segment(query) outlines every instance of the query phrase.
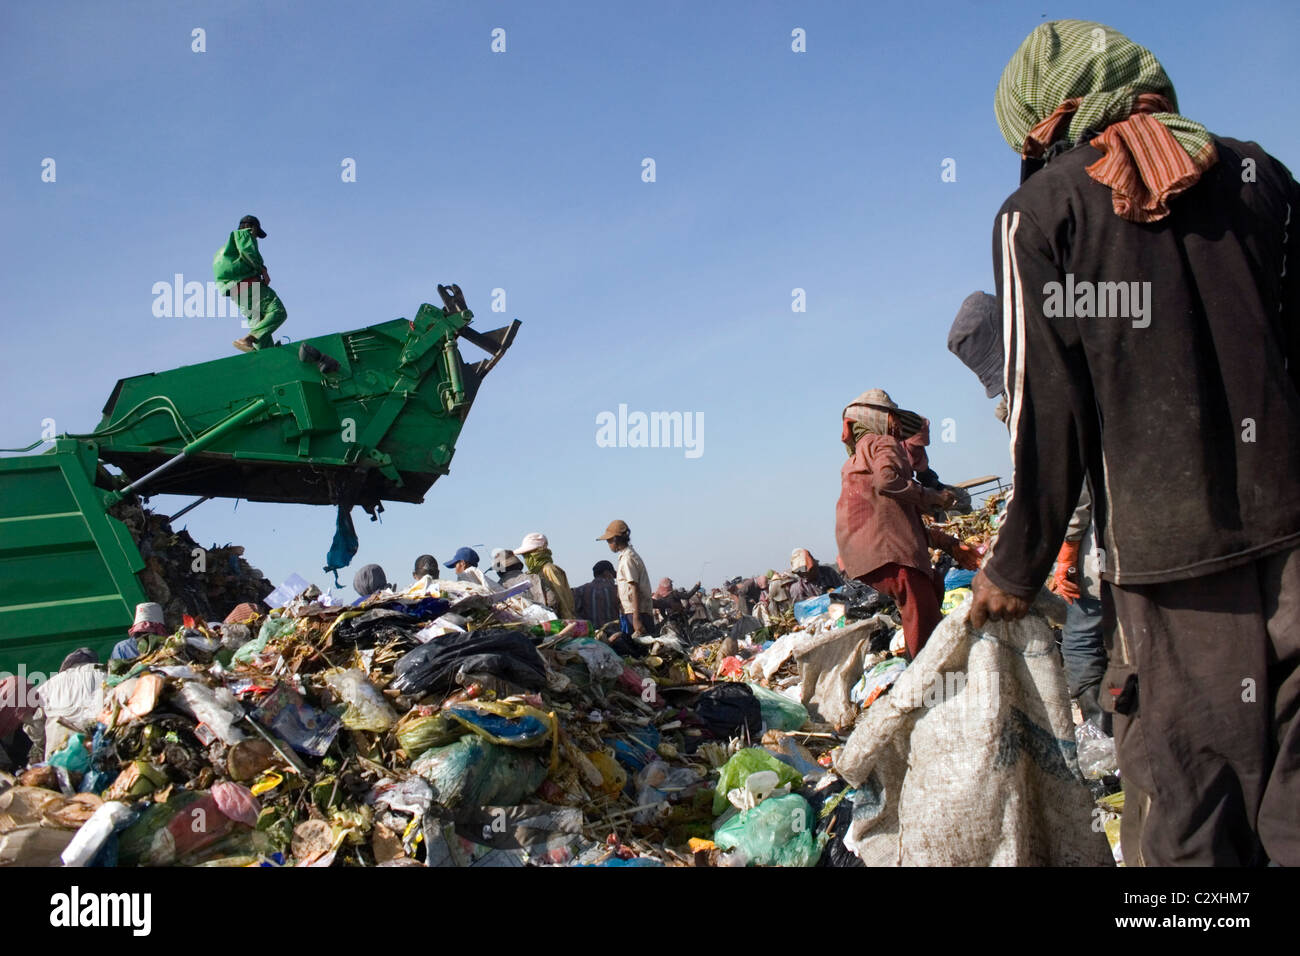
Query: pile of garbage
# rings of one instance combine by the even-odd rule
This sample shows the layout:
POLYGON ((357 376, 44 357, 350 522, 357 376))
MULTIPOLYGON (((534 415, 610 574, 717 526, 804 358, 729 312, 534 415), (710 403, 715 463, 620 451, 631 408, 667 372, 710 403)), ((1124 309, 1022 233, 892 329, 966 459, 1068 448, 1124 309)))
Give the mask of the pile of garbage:
POLYGON ((738 613, 638 641, 626 658, 586 621, 565 621, 528 599, 527 588, 425 577, 402 591, 386 590, 347 606, 315 587, 278 589, 282 607, 243 603, 218 624, 191 610, 170 636, 158 636, 135 660, 73 663, 40 689, 34 762, 14 775, 0 773, 0 864, 130 866, 624 866, 863 865, 844 839, 871 789, 849 786, 834 765, 857 721, 908 669, 895 610, 886 598, 858 582, 798 604, 765 627, 738 613))
POLYGON ((244 548, 234 544, 201 548, 186 530, 174 531, 168 517, 146 509, 138 498, 131 497, 115 505, 110 513, 126 525, 145 562, 139 577, 149 600, 161 606, 167 626, 173 630, 180 628, 186 614, 197 615, 205 619, 215 619, 225 610, 243 603, 257 603, 272 590, 273 584, 243 558, 244 548))

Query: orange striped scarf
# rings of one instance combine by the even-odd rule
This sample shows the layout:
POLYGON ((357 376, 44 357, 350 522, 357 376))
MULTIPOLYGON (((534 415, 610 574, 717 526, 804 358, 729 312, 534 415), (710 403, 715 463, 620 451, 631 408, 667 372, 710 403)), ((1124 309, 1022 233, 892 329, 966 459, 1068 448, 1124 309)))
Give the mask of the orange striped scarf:
MULTIPOLYGON (((1114 212, 1123 219, 1139 223, 1157 222, 1169 215, 1168 201, 1192 186, 1218 158, 1212 142, 1196 157, 1191 157, 1165 126, 1149 114, 1175 112, 1175 108, 1165 96, 1142 92, 1136 96, 1131 116, 1112 124, 1089 142, 1104 155, 1085 169, 1090 177, 1111 189, 1114 212)), ((1082 101, 1082 96, 1065 101, 1049 116, 1031 129, 1025 140, 1023 155, 1027 158, 1039 157, 1068 127, 1071 116, 1082 101)))

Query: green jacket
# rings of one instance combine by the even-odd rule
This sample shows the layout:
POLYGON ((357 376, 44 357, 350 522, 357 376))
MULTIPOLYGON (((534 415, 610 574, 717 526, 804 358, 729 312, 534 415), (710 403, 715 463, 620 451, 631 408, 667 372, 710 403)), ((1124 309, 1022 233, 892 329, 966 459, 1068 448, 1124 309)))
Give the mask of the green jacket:
POLYGON ((223 293, 231 286, 243 281, 260 276, 264 269, 264 264, 257 245, 257 241, 251 229, 240 229, 231 233, 226 243, 216 254, 213 261, 213 270, 214 278, 223 293))

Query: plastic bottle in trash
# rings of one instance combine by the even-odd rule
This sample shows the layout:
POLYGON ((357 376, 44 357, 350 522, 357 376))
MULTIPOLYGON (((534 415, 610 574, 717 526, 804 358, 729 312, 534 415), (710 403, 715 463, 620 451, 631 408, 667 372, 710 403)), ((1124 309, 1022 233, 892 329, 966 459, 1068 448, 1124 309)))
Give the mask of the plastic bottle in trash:
POLYGON ((83 867, 90 863, 117 828, 130 822, 135 814, 128 805, 117 801, 109 801, 100 805, 91 816, 78 830, 61 855, 61 859, 66 866, 83 867))

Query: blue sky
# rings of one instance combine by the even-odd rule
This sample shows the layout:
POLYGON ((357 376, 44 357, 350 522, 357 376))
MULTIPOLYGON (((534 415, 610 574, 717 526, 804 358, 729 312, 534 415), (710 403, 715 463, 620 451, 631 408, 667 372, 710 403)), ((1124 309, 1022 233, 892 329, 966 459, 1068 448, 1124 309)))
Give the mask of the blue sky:
MULTIPOLYGON (((62 433, 92 430, 117 378, 228 355, 237 320, 154 318, 152 286, 177 274, 207 282, 212 256, 243 213, 258 214, 270 236, 260 246, 290 317, 280 333, 294 340, 413 315, 440 282, 459 282, 483 330, 518 317, 522 333, 480 392, 447 475, 420 505, 389 504, 381 526, 355 514, 362 545, 352 568, 373 561, 404 581, 417 553, 447 559, 459 545, 510 546, 541 530, 576 585, 608 551, 594 540, 611 518, 626 519, 653 578, 712 582, 781 565, 795 546, 833 562, 841 407, 865 388, 881 387, 934 422, 933 466, 946 481, 1009 471, 1005 434, 975 378, 946 349, 946 332, 963 297, 991 285, 992 216, 1018 182, 1018 159, 998 134, 991 105, 1000 71, 1025 34, 1046 18, 1098 19, 1153 49, 1176 85, 1182 111, 1220 134, 1255 140, 1294 169, 1300 161, 1300 129, 1290 97, 1300 86, 1296 4, 1126 3, 738 3, 226 3, 7 4, 1 13, 0 194, 8 226, 0 237, 5 322, 0 447, 28 445, 50 417, 62 433), (703 451, 597 447, 596 416, 619 407, 704 414, 703 451), (492 289, 506 289, 506 314, 489 311, 492 289), (806 30, 807 53, 791 52, 792 29, 806 30), (492 29, 506 30, 506 53, 491 52, 492 29), (341 182, 342 159, 356 160, 356 183, 341 182), (206 30, 206 53, 191 52, 193 28, 206 30), (805 289, 807 312, 791 312, 793 288, 805 289), (56 160, 56 182, 41 182, 43 158, 56 160), (956 441, 939 441, 941 420, 954 420, 956 441), (940 181, 945 158, 956 160, 956 182, 940 181), (643 158, 655 159, 656 182, 642 182, 643 158)), ((331 509, 212 500, 181 520, 201 544, 237 542, 275 584, 294 571, 318 582, 334 524, 331 509)), ((158 498, 158 510, 177 511, 186 499, 158 498)))

